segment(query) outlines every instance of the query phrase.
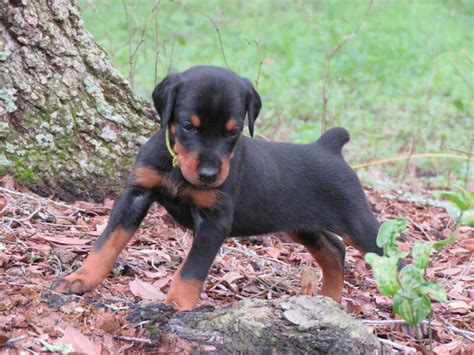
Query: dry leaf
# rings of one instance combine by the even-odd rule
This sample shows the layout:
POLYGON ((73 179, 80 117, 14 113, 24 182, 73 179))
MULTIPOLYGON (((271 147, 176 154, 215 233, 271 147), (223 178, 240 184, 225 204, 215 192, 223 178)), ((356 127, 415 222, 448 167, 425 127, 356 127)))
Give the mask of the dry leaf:
POLYGON ((153 283, 153 286, 159 289, 163 288, 165 286, 170 282, 171 278, 171 276, 167 276, 167 277, 162 278, 158 280, 153 283))
POLYGON ((461 342, 459 341, 453 341, 449 343, 437 346, 433 348, 433 353, 441 355, 448 354, 452 351, 458 349, 459 346, 460 348, 461 342))
POLYGON ((67 326, 65 330, 63 340, 64 343, 68 344, 72 344, 75 350, 80 353, 91 354, 101 354, 97 352, 96 344, 93 343, 77 329, 71 326, 67 326))
POLYGON ((64 237, 59 236, 55 237, 49 236, 42 236, 40 237, 44 239, 52 242, 55 243, 67 245, 83 245, 87 244, 91 242, 91 240, 86 239, 82 239, 75 237, 68 237, 64 236, 64 237))
POLYGON ((129 282, 129 286, 131 291, 135 296, 140 297, 145 300, 154 301, 162 301, 165 299, 165 295, 158 289, 151 284, 146 282, 141 281, 138 279, 129 282))
POLYGON ((11 190, 15 190, 15 184, 13 178, 9 175, 5 175, 1 180, 4 188, 11 190))
POLYGON ((472 311, 472 307, 467 302, 463 301, 456 301, 452 302, 449 302, 448 305, 449 308, 451 313, 452 313, 464 314, 470 311, 472 311))
POLYGON ((271 248, 266 248, 266 254, 275 259, 278 259, 281 253, 281 250, 277 248, 273 248, 269 247, 271 248))
POLYGON ((4 346, 8 341, 9 339, 9 337, 0 334, 0 347, 4 346))
POLYGON ((302 270, 301 275, 301 293, 302 295, 306 295, 313 296, 317 294, 316 290, 318 277, 318 273, 315 269, 308 267, 306 267, 302 270))
POLYGON ((461 243, 463 247, 467 249, 470 253, 474 253, 474 238, 470 238, 465 240, 461 243))

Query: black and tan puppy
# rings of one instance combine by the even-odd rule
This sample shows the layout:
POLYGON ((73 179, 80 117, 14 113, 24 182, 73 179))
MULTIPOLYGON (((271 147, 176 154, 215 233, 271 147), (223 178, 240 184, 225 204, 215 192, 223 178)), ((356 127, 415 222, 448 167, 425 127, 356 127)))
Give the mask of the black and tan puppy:
POLYGON ((212 263, 226 237, 257 235, 285 231, 295 241, 306 246, 321 267, 323 274, 321 294, 340 302, 342 296, 345 249, 340 237, 363 252, 381 253, 375 242, 379 225, 371 211, 358 178, 341 156, 342 146, 349 141, 349 135, 344 128, 331 128, 313 144, 301 145, 260 141, 243 136, 244 120, 247 115, 250 135, 261 107, 261 101, 251 82, 226 69, 209 66, 197 66, 182 73, 168 75, 154 90, 153 99, 161 120, 161 128, 142 148, 138 156, 127 188, 117 199, 108 224, 82 267, 72 274, 55 282, 52 287, 57 291, 81 293, 94 289, 110 272, 120 252, 131 238, 154 201, 161 203, 177 221, 194 232, 194 240, 186 259, 175 273, 166 302, 181 310, 191 309, 197 305, 202 287, 212 263))

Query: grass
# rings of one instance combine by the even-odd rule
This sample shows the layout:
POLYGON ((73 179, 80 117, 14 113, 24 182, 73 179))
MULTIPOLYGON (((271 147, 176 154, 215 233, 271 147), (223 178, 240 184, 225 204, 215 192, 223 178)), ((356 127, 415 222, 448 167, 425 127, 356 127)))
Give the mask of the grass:
MULTIPOLYGON (((431 1, 376 0, 358 33, 339 50, 331 61, 330 97, 328 106, 329 126, 342 125, 350 131, 352 140, 346 152, 349 161, 355 163, 407 154, 411 143, 415 143, 413 152, 438 152, 453 153, 452 149, 468 151, 474 135, 474 4, 471 0, 431 1)), ((261 63, 258 90, 262 97, 264 107, 258 121, 257 132, 271 138, 299 142, 311 142, 319 136, 326 55, 347 35, 351 34, 364 17, 369 3, 365 1, 298 1, 274 0, 186 1, 184 6, 162 0, 156 13, 152 15, 144 34, 144 41, 136 53, 135 91, 148 99, 155 84, 171 70, 180 71, 197 64, 225 65, 216 30, 209 17, 218 25, 226 58, 230 68, 256 82, 261 63)), ((153 0, 100 0, 79 0, 86 26, 100 44, 104 46, 117 68, 127 77, 129 56, 129 37, 133 52, 140 40, 142 30, 153 6, 153 0)), ((421 175, 432 175, 444 181, 448 176, 460 178, 465 175, 466 161, 443 159, 421 159, 413 161, 421 175)), ((397 177, 405 165, 392 163, 384 166, 384 172, 397 177)))

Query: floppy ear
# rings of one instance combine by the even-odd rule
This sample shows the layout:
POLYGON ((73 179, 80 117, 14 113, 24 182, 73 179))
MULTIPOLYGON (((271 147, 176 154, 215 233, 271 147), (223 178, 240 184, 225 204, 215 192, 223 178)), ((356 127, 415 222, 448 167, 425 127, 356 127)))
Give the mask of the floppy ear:
POLYGON ((260 97, 250 81, 244 77, 244 83, 247 87, 246 100, 246 108, 248 120, 249 130, 250 136, 253 137, 254 127, 254 123, 260 112, 262 105, 260 97))
POLYGON ((160 124, 162 128, 166 126, 169 122, 171 118, 173 110, 177 88, 180 81, 180 74, 174 73, 175 74, 170 74, 163 79, 155 88, 152 95, 154 105, 160 117, 160 124))

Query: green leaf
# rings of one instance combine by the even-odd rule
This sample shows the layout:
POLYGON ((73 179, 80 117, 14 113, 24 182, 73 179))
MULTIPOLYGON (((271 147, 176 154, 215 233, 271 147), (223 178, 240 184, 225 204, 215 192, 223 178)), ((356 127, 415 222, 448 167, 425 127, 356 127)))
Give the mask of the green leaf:
POLYGON ((412 293, 406 292, 400 292, 395 295, 393 304, 393 308, 394 312, 402 317, 408 324, 412 325, 416 325, 420 323, 427 318, 431 311, 431 302, 427 296, 423 295, 419 296, 412 293))
POLYGON ((474 209, 470 209, 470 210, 464 212, 462 216, 461 217, 460 223, 463 225, 469 226, 470 227, 474 227, 474 209))
POLYGON ((438 283, 435 281, 426 281, 424 285, 420 288, 421 293, 424 294, 430 294, 432 298, 440 302, 446 302, 447 300, 447 293, 445 289, 438 283))
POLYGON ((438 250, 446 245, 455 241, 455 237, 451 236, 446 239, 439 241, 425 242, 417 241, 414 245, 412 249, 412 254, 413 264, 417 266, 418 268, 422 269, 427 267, 429 263, 429 258, 431 249, 434 248, 438 250))
POLYGON ((458 208, 453 205, 449 204, 446 204, 444 207, 449 215, 450 217, 456 221, 461 217, 461 212, 458 208))
POLYGON ((469 191, 461 186, 457 185, 456 184, 456 188, 462 192, 464 197, 464 201, 471 207, 474 207, 474 194, 469 191))
POLYGON ((464 110, 464 104, 462 100, 458 98, 453 101, 454 106, 460 111, 464 110))
POLYGON ((457 193, 453 192, 445 191, 446 192, 441 192, 438 194, 439 198, 449 201, 456 205, 461 211, 465 211, 469 209, 469 207, 468 202, 464 200, 463 196, 457 193))
POLYGON ((397 276, 397 270, 398 260, 397 258, 383 257, 373 253, 367 253, 365 257, 366 262, 372 266, 373 270, 373 274, 380 292, 384 295, 389 296, 394 295, 400 288, 397 276))
POLYGON ((70 353, 75 351, 73 345, 63 343, 51 344, 39 338, 39 342, 43 345, 43 350, 56 353, 70 353))
POLYGON ((405 220, 401 218, 396 219, 387 221, 382 224, 378 232, 376 244, 384 249, 384 254, 388 256, 395 256, 398 252, 398 246, 396 242, 396 238, 398 234, 406 230, 406 224, 405 220))
POLYGON ((434 242, 425 242, 417 241, 412 248, 412 261, 414 265, 421 269, 423 269, 427 267, 429 263, 429 260, 430 252, 433 247, 434 242))
POLYGON ((423 284, 423 277, 422 270, 413 264, 411 264, 402 268, 400 272, 400 283, 403 290, 407 291, 411 291, 415 293, 419 293, 419 289, 423 284))
POLYGON ((450 236, 446 239, 442 240, 434 242, 434 243, 433 247, 438 250, 439 250, 445 246, 446 245, 455 242, 455 240, 456 240, 454 236, 450 236))

